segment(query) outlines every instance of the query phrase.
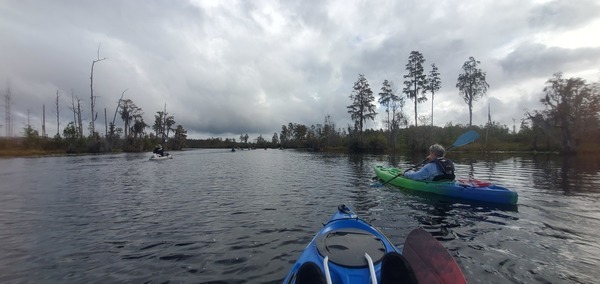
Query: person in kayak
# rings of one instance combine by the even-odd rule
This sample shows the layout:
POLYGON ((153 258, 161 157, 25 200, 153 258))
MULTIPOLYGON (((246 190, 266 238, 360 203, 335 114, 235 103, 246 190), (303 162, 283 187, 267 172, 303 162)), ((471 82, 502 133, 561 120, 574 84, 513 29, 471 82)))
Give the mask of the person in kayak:
POLYGON ((404 177, 415 180, 440 181, 452 181, 456 178, 454 173, 455 169, 453 162, 450 160, 445 158, 445 151, 444 147, 438 144, 434 144, 430 146, 428 160, 427 164, 417 171, 409 169, 404 173, 404 177))
POLYGON ((153 152, 154 153, 160 155, 161 157, 164 156, 164 151, 161 144, 158 144, 155 148, 153 152))

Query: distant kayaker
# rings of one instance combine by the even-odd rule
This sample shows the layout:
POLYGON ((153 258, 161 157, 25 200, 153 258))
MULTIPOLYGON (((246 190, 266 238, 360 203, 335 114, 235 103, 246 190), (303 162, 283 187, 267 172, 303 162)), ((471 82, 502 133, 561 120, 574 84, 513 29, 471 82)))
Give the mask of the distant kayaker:
POLYGON ((161 157, 164 156, 164 151, 161 144, 158 144, 155 148, 153 152, 154 153, 160 155, 161 157))
POLYGON ((409 170, 404 173, 404 177, 415 180, 444 181, 452 181, 456 178, 454 173, 455 169, 454 165, 452 161, 444 157, 445 153, 444 147, 438 144, 434 144, 430 146, 428 160, 427 164, 417 171, 409 170))

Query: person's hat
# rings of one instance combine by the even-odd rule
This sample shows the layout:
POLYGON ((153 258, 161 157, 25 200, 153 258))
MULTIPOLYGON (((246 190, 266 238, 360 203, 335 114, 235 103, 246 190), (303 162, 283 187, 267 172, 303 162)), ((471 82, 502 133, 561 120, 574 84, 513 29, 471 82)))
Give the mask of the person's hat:
POLYGON ((430 146, 429 150, 435 154, 435 155, 439 157, 443 157, 445 155, 445 151, 444 147, 438 144, 434 144, 430 146))

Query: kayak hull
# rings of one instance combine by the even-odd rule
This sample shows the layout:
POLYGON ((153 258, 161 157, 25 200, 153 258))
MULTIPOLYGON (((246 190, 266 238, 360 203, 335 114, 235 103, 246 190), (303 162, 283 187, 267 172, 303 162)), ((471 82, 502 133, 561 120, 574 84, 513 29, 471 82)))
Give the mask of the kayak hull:
POLYGON ((316 235, 304 250, 287 275, 283 282, 287 284, 318 283, 415 283, 466 284, 466 280, 459 266, 443 245, 436 240, 433 236, 421 228, 414 229, 409 233, 401 250, 395 246, 378 230, 360 218, 350 209, 343 204, 338 206, 338 210, 316 235))
POLYGON ((386 168, 382 166, 375 166, 374 169, 377 177, 385 183, 391 184, 395 186, 412 190, 463 199, 479 201, 493 203, 511 205, 516 205, 518 201, 518 194, 514 191, 501 186, 490 184, 485 184, 474 182, 465 182, 459 181, 445 182, 423 181, 412 180, 407 178, 402 177, 403 171, 397 168, 386 168))
POLYGON ((150 160, 157 161, 164 160, 173 159, 173 156, 170 154, 164 155, 166 156, 161 156, 157 154, 154 153, 150 158, 150 160))
POLYGON ((401 251, 396 247, 379 231, 363 220, 359 219, 357 215, 345 206, 340 204, 337 211, 311 241, 293 266, 283 282, 284 283, 296 283, 296 274, 304 262, 312 262, 318 265, 322 272, 326 271, 324 263, 325 257, 322 255, 327 255, 328 259, 327 269, 333 283, 369 283, 371 275, 368 263, 364 256, 364 252, 367 251, 372 260, 375 274, 380 276, 381 266, 381 258, 386 253, 393 252, 400 253, 401 251), (379 240, 380 244, 376 244, 378 252, 372 250, 373 248, 365 248, 364 242, 351 237, 345 236, 347 240, 351 240, 353 246, 344 246, 343 250, 345 254, 337 264, 336 256, 329 254, 331 253, 336 254, 334 246, 326 252, 323 252, 323 242, 329 241, 334 244, 335 240, 328 240, 341 231, 348 232, 360 232, 373 237, 370 241, 375 242, 379 240), (339 208, 342 206, 349 210, 346 211, 339 208))

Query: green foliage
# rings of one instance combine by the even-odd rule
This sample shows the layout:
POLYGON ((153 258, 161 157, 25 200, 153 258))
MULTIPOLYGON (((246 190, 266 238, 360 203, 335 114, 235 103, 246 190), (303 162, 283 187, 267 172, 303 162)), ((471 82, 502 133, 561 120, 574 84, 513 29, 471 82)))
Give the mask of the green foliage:
POLYGON ((107 151, 107 147, 106 142, 104 139, 97 137, 92 137, 86 140, 86 151, 84 152, 91 153, 102 153, 107 151))
POLYGON ((434 64, 430 64, 432 68, 427 77, 426 86, 426 90, 430 92, 432 92, 432 99, 433 97, 433 93, 437 92, 441 87, 442 85, 440 74, 438 67, 434 64))
POLYGON ((387 149, 387 140, 385 136, 383 131, 372 131, 374 132, 368 134, 367 136, 367 140, 368 152, 373 153, 382 153, 386 151, 387 149))
POLYGON ((288 145, 288 144, 292 138, 291 130, 287 128, 287 126, 286 125, 282 125, 282 128, 279 137, 279 141, 282 147, 287 147, 288 145))
POLYGON ((396 134, 401 125, 405 125, 408 123, 405 115, 403 109, 405 102, 404 98, 396 95, 391 83, 387 80, 384 80, 383 85, 379 94, 381 98, 377 101, 386 108, 387 117, 384 122, 387 127, 387 132, 388 130, 392 147, 395 148, 396 146, 396 134))
POLYGON ((207 139, 186 139, 186 143, 188 147, 195 148, 229 148, 233 147, 238 146, 238 143, 236 143, 235 139, 231 139, 227 138, 228 139, 216 138, 209 138, 207 139))
POLYGON ((23 141, 25 147, 29 149, 36 149, 40 148, 41 141, 40 138, 39 134, 37 130, 32 129, 30 125, 28 125, 28 126, 24 128, 24 138, 25 136, 24 143, 23 141))
POLYGON ((469 108, 469 125, 472 126, 472 114, 473 102, 484 96, 489 88, 489 84, 486 81, 486 73, 482 71, 483 70, 477 67, 480 62, 475 60, 474 57, 469 57, 469 60, 462 65, 463 72, 459 75, 456 86, 459 90, 459 94, 467 104, 469 108))
POLYGON ((241 135, 240 136, 240 142, 242 142, 243 140, 244 144, 248 144, 248 140, 249 138, 248 134, 243 134, 241 135))
POLYGON ((166 114, 162 111, 158 111, 156 115, 153 117, 155 117, 155 121, 153 126, 152 127, 156 134, 156 137, 160 137, 161 139, 161 143, 165 142, 165 138, 164 136, 166 132, 165 121, 166 114))
POLYGON ((404 87, 403 91, 409 99, 413 100, 414 104, 414 108, 415 126, 419 125, 418 124, 417 119, 417 108, 418 104, 427 101, 427 97, 425 95, 426 91, 427 79, 424 73, 423 65, 425 60, 422 54, 418 51, 412 51, 410 54, 408 63, 406 65, 406 70, 409 73, 403 76, 406 80, 404 82, 405 87, 404 87))
POLYGON ((183 148, 187 147, 186 140, 187 142, 187 130, 184 129, 182 125, 178 125, 176 129, 175 130, 174 138, 170 140, 170 148, 174 150, 180 150, 183 148))
POLYGON ((432 69, 427 78, 426 90, 430 92, 431 92, 432 107, 431 110, 431 125, 433 125, 433 121, 434 107, 433 105, 435 92, 436 92, 441 88, 442 84, 438 67, 434 64, 431 65, 432 69))
POLYGON ((263 148, 267 147, 268 143, 267 143, 266 139, 263 138, 262 135, 260 135, 255 139, 255 143, 256 147, 263 148))
POLYGON ((83 153, 88 151, 86 145, 88 139, 80 137, 79 131, 78 127, 76 127, 75 123, 71 121, 67 125, 63 130, 63 135, 64 139, 60 139, 60 137, 55 138, 55 143, 61 147, 59 148, 64 148, 66 153, 83 153))
POLYGON ((373 103, 375 100, 373 93, 367 80, 363 74, 359 74, 359 77, 354 84, 353 90, 349 97, 352 101, 351 105, 347 106, 348 112, 351 116, 351 118, 354 122, 354 128, 360 136, 362 135, 364 124, 367 120, 374 120, 374 118, 377 114, 375 111, 375 104, 373 103))
POLYGON ((588 149, 589 145, 596 145, 600 134, 600 92, 599 83, 589 84, 580 78, 571 78, 567 79, 563 78, 562 73, 556 73, 553 78, 548 80, 543 90, 545 94, 540 101, 546 108, 540 111, 536 110, 533 115, 528 112, 526 114, 531 121, 534 129, 539 128, 543 134, 556 143, 559 143, 561 152, 566 153, 578 152, 588 149))
POLYGON ((322 130, 320 133, 319 138, 321 142, 322 147, 326 148, 331 147, 341 147, 343 138, 345 135, 336 129, 336 126, 329 115, 325 115, 324 124, 322 130))
POLYGON ((366 151, 366 147, 364 143, 357 137, 351 137, 348 142, 348 151, 351 153, 365 153, 366 151))
POLYGON ((121 148, 121 136, 123 132, 123 128, 116 128, 114 124, 112 123, 113 122, 109 123, 109 132, 108 137, 106 137, 108 141, 107 141, 109 149, 107 150, 112 151, 113 149, 117 149, 121 148))
POLYGON ((129 99, 126 99, 121 102, 120 106, 120 110, 121 118, 124 122, 124 132, 125 138, 129 138, 133 136, 136 138, 142 135, 146 126, 148 126, 144 123, 142 118, 143 112, 141 108, 137 107, 133 101, 129 99))

